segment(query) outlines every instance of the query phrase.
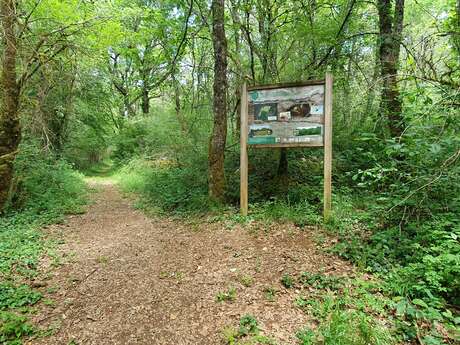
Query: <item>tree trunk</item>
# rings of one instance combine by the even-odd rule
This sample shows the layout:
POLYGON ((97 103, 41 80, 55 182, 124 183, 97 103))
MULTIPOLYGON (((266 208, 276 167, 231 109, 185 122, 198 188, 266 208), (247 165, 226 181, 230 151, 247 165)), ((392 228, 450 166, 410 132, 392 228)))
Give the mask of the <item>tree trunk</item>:
POLYGON ((252 82, 255 83, 256 79, 255 67, 254 46, 253 41, 251 35, 250 13, 250 11, 249 7, 246 7, 245 12, 245 24, 244 28, 246 39, 248 44, 250 59, 250 66, 252 82))
POLYGON ((174 89, 175 110, 177 119, 179 123, 181 130, 183 134, 187 134, 189 132, 187 123, 184 115, 183 114, 181 105, 180 92, 179 83, 176 78, 176 71, 173 71, 172 76, 172 81, 174 89))
POLYGON ((15 0, 1 0, 1 22, 3 30, 2 45, 3 56, 2 57, 2 63, 1 84, 2 88, 0 96, 1 107, 0 122, 0 211, 3 210, 8 199, 13 179, 13 165, 21 138, 21 130, 18 113, 19 103, 19 86, 16 80, 16 64, 17 44, 15 30, 16 13, 15 0))
MULTIPOLYGON (((367 94, 366 105, 365 116, 367 115, 374 114, 375 109, 373 108, 375 99, 377 92, 379 75, 380 71, 380 54, 378 49, 376 49, 375 54, 373 70, 372 76, 369 84, 368 85, 368 90, 367 94)), ((359 121, 364 121, 364 119, 360 118, 359 121)))
POLYGON ((242 27, 241 22, 238 11, 239 6, 239 2, 231 1, 231 14, 234 33, 234 39, 236 67, 237 71, 235 78, 234 99, 235 97, 235 112, 234 110, 235 118, 234 120, 235 128, 233 132, 236 141, 240 137, 241 117, 241 109, 240 104, 242 79, 244 71, 241 61, 241 38, 243 34, 241 27, 242 27))
POLYGON ((288 166, 287 149, 285 148, 281 148, 280 151, 280 156, 278 168, 278 172, 277 173, 278 177, 286 177, 288 174, 288 166))
POLYGON ((460 62, 460 0, 457 0, 456 5, 456 18, 454 30, 454 43, 458 57, 457 57, 459 64, 460 62))
POLYGON ((209 146, 209 193, 212 198, 219 200, 223 199, 225 183, 224 164, 224 159, 227 131, 226 97, 227 85, 227 44, 224 25, 224 0, 212 0, 213 33, 214 63, 213 107, 214 117, 214 124, 209 146))
POLYGON ((123 112, 122 116, 127 117, 134 117, 136 114, 135 109, 134 111, 133 105, 129 98, 129 96, 126 92, 126 94, 123 94, 123 103, 124 107, 123 108, 123 112))
POLYGON ((395 0, 395 4, 394 15, 392 15, 392 0, 377 0, 377 4, 379 16, 379 26, 380 34, 379 55, 381 66, 381 78, 383 83, 381 96, 380 111, 381 116, 387 120, 388 124, 388 128, 392 137, 396 138, 401 136, 405 127, 404 120, 402 116, 402 104, 399 91, 397 78, 399 59, 404 13, 404 0, 395 0))
POLYGON ((144 86, 142 90, 142 103, 141 105, 142 111, 144 115, 148 115, 150 110, 150 100, 149 91, 147 87, 148 86, 144 86))

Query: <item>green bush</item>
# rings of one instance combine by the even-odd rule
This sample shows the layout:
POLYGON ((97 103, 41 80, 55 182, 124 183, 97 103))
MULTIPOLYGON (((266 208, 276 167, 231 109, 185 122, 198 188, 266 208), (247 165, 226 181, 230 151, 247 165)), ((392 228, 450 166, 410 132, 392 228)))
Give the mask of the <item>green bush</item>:
POLYGON ((397 291, 401 295, 407 295, 413 298, 421 298, 429 301, 433 306, 442 307, 446 304, 455 305, 459 305, 460 301, 460 246, 459 242, 460 234, 460 223, 458 220, 454 222, 447 222, 447 216, 425 224, 418 229, 419 234, 411 245, 414 254, 400 260, 404 265, 397 267, 393 273, 389 282, 393 290, 397 291))
POLYGON ((16 191, 6 212, 0 219, 0 272, 9 272, 14 267, 17 272, 24 274, 32 274, 36 265, 39 256, 44 247, 41 234, 38 230, 39 227, 60 220, 67 213, 81 212, 83 206, 86 201, 86 187, 80 175, 74 172, 67 163, 43 152, 35 146, 26 144, 21 146, 21 150, 15 164, 16 191))
POLYGON ((141 201, 146 207, 153 206, 165 212, 182 213, 186 214, 195 213, 200 213, 208 211, 215 205, 208 199, 206 171, 198 170, 193 166, 177 167, 174 162, 160 161, 149 161, 135 160, 126 166, 119 172, 117 177, 123 190, 130 192, 136 192, 142 195, 141 201))
POLYGON ((61 220, 64 214, 81 211, 86 199, 86 187, 80 175, 74 171, 65 161, 41 150, 36 146, 30 143, 21 144, 20 152, 15 163, 15 192, 5 213, 0 219, 0 277, 2 281, 0 285, 0 344, 20 344, 20 337, 32 334, 33 329, 27 322, 27 316, 18 316, 14 311, 19 308, 22 312, 26 312, 28 307, 38 302, 41 298, 41 294, 28 287, 24 282, 37 274, 36 270, 39 259, 45 249, 49 247, 49 241, 45 241, 39 229, 43 226, 61 220))
POLYGON ((149 133, 145 125, 145 122, 127 122, 114 138, 113 147, 111 154, 112 159, 119 165, 126 163, 132 158, 140 155, 145 152, 146 137, 149 133))
POLYGON ((43 217, 47 217, 51 219, 58 217, 63 214, 71 212, 78 212, 85 201, 86 187, 80 175, 74 171, 70 165, 65 161, 54 156, 53 154, 44 152, 36 146, 32 144, 23 144, 20 149, 20 153, 15 162, 15 178, 16 190, 12 200, 12 204, 9 210, 9 214, 13 214, 18 211, 39 214, 43 217))
POLYGON ((68 162, 74 165, 73 166, 81 171, 86 171, 106 158, 108 146, 106 139, 91 127, 83 127, 71 132, 71 134, 63 150, 63 155, 68 162))

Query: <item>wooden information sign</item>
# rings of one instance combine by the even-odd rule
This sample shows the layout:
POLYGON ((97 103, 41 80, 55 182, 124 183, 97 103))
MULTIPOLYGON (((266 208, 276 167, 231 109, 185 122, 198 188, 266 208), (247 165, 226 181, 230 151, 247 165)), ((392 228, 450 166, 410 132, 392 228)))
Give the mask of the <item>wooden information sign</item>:
POLYGON ((331 205, 332 136, 332 75, 327 72, 325 80, 309 81, 303 83, 270 85, 248 87, 243 84, 241 103, 241 133, 240 144, 241 148, 240 165, 240 199, 241 213, 247 216, 248 208, 248 146, 255 148, 281 148, 304 147, 324 147, 324 218, 330 217, 331 205))

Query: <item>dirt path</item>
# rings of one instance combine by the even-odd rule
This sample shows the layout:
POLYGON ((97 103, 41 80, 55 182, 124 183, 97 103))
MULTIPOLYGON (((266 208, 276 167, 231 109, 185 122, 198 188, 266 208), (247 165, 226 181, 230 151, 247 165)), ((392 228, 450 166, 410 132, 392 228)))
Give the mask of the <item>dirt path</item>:
POLYGON ((64 225, 51 227, 50 231, 61 234, 65 243, 59 249, 65 260, 56 269, 45 263, 43 270, 48 272, 46 284, 43 290, 53 302, 51 306, 42 305, 35 321, 41 326, 55 328, 54 334, 49 337, 32 340, 29 344, 172 344, 223 344, 222 331, 226 326, 237 326, 242 315, 251 314, 258 320, 262 334, 272 337, 280 344, 295 344, 295 332, 309 324, 308 317, 292 304, 299 291, 283 288, 279 281, 284 273, 313 272, 322 271, 333 274, 343 274, 352 269, 344 263, 317 250, 312 240, 315 230, 301 230, 289 225, 271 229, 249 230, 220 223, 189 225, 168 219, 149 218, 139 211, 132 208, 130 200, 123 198, 112 184, 98 184, 99 192, 94 194, 94 201, 86 214, 70 217, 64 225), (216 302, 218 292, 226 291, 230 287, 236 288, 236 300, 216 302), (277 291, 273 300, 269 300, 264 292, 268 286, 277 291))

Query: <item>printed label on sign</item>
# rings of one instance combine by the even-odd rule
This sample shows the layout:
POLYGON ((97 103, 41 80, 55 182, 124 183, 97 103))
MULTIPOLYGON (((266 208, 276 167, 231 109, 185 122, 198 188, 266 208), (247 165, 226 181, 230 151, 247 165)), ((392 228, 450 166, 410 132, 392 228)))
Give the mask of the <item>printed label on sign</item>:
POLYGON ((311 106, 310 114, 313 115, 322 115, 324 110, 323 109, 323 105, 315 105, 311 106))

